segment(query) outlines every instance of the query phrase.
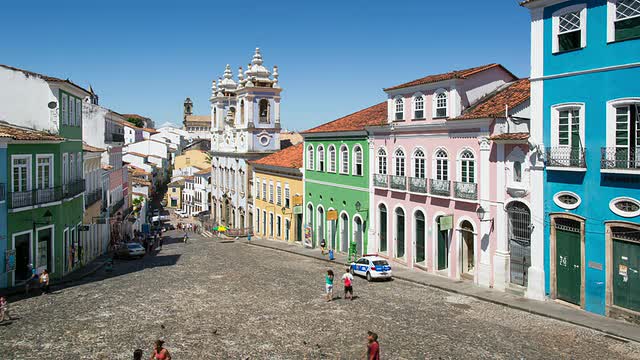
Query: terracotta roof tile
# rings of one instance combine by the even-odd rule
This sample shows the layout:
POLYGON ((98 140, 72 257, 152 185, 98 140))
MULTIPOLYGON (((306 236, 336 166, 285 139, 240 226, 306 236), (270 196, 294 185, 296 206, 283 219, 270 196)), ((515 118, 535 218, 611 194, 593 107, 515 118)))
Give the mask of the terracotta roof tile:
POLYGON ((490 137, 490 140, 498 140, 496 141, 505 140, 516 140, 514 141, 523 140, 528 140, 531 134, 527 133, 502 133, 504 134, 495 135, 490 137))
POLYGON ((521 104, 530 98, 530 83, 528 79, 521 79, 508 84, 482 99, 479 102, 463 111, 462 115, 451 120, 494 118, 504 117, 506 106, 513 108, 521 104))
POLYGON ((151 182, 143 179, 135 178, 131 178, 131 182, 134 184, 148 186, 152 185, 151 184, 151 182))
POLYGON ((0 124, 0 138, 9 138, 14 140, 27 141, 63 141, 64 138, 46 132, 23 128, 7 124, 0 124))
POLYGON ((494 64, 489 64, 462 70, 457 70, 446 73, 441 74, 429 75, 425 77, 401 84, 383 89, 386 91, 398 89, 413 86, 431 83, 448 80, 455 79, 464 79, 472 75, 495 67, 499 67, 506 71, 510 73, 509 71, 500 64, 492 63, 494 64))
POLYGON ((302 167, 303 163, 303 143, 299 143, 299 144, 291 146, 287 148, 266 156, 260 159, 251 162, 251 164, 260 165, 264 165, 277 167, 292 168, 297 169, 302 167))
POLYGON ((153 134, 159 133, 158 131, 152 128, 142 128, 142 130, 150 133, 153 134))
POLYGON ((104 152, 107 150, 100 148, 91 146, 83 143, 83 151, 88 152, 104 152))
POLYGON ((140 154, 142 153, 132 152, 128 152, 124 154, 123 153, 123 157, 125 155, 132 155, 140 157, 147 158, 148 156, 149 155, 140 154))
POLYGON ((45 81, 52 82, 60 82, 67 83, 89 94, 91 93, 82 87, 74 83, 68 79, 62 79, 54 77, 41 74, 26 70, 6 65, 0 64, 0 66, 10 70, 21 72, 27 76, 38 77, 45 81))
POLYGON ((205 168, 195 173, 196 174, 198 175, 209 174, 211 173, 211 168, 205 168))
POLYGON ((303 134, 325 132, 330 132, 353 131, 364 130, 365 126, 384 125, 387 121, 387 102, 383 102, 351 114, 316 127, 302 132, 303 134))
POLYGON ((189 115, 186 117, 186 121, 189 122, 202 122, 211 123, 211 115, 189 115))

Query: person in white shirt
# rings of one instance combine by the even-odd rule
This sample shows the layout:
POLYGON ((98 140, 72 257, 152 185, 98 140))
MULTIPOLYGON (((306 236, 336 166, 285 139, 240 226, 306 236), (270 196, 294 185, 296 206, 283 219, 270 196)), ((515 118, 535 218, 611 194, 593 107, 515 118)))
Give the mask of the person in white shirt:
POLYGON ((347 298, 348 293, 349 294, 348 298, 353 301, 353 290, 352 285, 353 281, 353 277, 350 272, 350 268, 346 268, 346 270, 342 277, 342 280, 344 284, 344 296, 346 300, 347 298))

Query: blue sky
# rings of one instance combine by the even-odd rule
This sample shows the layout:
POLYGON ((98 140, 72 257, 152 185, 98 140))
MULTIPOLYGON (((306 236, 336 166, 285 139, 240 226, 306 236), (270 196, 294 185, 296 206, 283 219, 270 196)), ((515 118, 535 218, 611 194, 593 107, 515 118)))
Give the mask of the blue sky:
POLYGON ((4 2, 2 11, 5 15, 0 25, 3 38, 0 48, 0 63, 71 80, 86 87, 91 84, 100 96, 101 104, 121 113, 137 113, 154 118, 156 124, 182 121, 182 102, 187 95, 194 101, 196 114, 208 114, 211 80, 221 75, 227 62, 231 65, 236 76, 238 66, 246 67, 256 47, 261 47, 266 67, 279 66, 282 95, 282 121, 285 128, 304 130, 384 100, 383 88, 431 74, 496 62, 502 63, 518 76, 529 76, 529 14, 516 0, 403 1, 399 2, 347 0, 339 1, 273 1, 269 2, 231 1, 64 1, 50 2, 30 0, 4 2))

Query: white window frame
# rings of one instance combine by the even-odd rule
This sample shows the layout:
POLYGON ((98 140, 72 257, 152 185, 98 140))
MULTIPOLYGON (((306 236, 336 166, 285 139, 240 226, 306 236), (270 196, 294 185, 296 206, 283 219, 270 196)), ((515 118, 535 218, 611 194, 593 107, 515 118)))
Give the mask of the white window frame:
POLYGON ((20 160, 24 159, 27 160, 26 165, 26 189, 21 189, 20 192, 31 191, 33 187, 32 186, 32 155, 28 154, 18 154, 14 155, 11 155, 11 183, 9 189, 12 192, 14 192, 14 185, 15 181, 14 170, 14 160, 20 160))
POLYGON ((314 149, 313 145, 308 145, 307 148, 307 170, 314 170, 314 149))
POLYGON ((551 107, 552 114, 551 115, 551 147, 571 147, 571 145, 559 145, 559 135, 558 131, 559 125, 559 112, 566 110, 579 109, 579 115, 580 119, 579 124, 580 130, 579 128, 580 139, 582 143, 580 148, 586 148, 587 144, 585 138, 585 103, 564 103, 562 104, 556 104, 551 107))
POLYGON ((62 125, 68 125, 69 123, 69 112, 68 101, 69 97, 65 92, 61 92, 60 98, 61 104, 61 118, 62 125))
POLYGON ((328 148, 328 155, 329 159, 328 164, 328 172, 335 173, 336 173, 336 155, 337 157, 335 145, 331 144, 328 148))
MULTIPOLYGON (((476 183, 478 178, 477 174, 478 170, 476 158, 474 151, 468 148, 463 148, 458 154, 456 181, 460 182, 471 183, 476 183), (463 181, 462 174, 463 176, 463 162, 473 162, 473 177, 472 181, 463 181), (470 158, 463 158, 463 154, 470 153, 472 157, 470 158)), ((469 169, 467 169, 467 178, 468 176, 469 169)))
POLYGON ((322 145, 318 145, 316 149, 317 157, 317 171, 321 172, 325 172, 327 170, 326 168, 325 157, 324 146, 322 145))
MULTIPOLYGON (((616 42, 615 37, 615 24, 617 20, 616 15, 617 17, 617 8, 618 0, 607 0, 607 43, 616 42)), ((624 20, 634 17, 629 17, 624 20)))
POLYGON ((273 204, 274 202, 274 183, 275 182, 271 181, 269 183, 269 202, 273 204))
POLYGON ((379 148, 376 155, 377 161, 377 173, 383 175, 387 175, 388 173, 388 161, 387 152, 385 148, 379 148), (384 165, 384 171, 382 171, 382 165, 384 165), (383 153, 385 154, 381 154, 381 152, 383 153))
POLYGON ((84 162, 83 155, 82 151, 77 153, 77 157, 76 168, 77 166, 76 180, 84 179, 83 178, 83 164, 84 162))
POLYGON ((425 96, 421 93, 417 93, 413 95, 412 100, 412 111, 413 119, 416 120, 422 120, 426 118, 425 100, 425 96), (417 103, 418 98, 422 98, 422 109, 417 109, 418 101, 417 103), (422 116, 417 118, 416 113, 417 111, 422 111, 422 116))
POLYGON ((49 187, 47 188, 52 188, 55 186, 54 183, 54 155, 52 154, 37 154, 36 157, 36 180, 36 184, 35 188, 39 188, 41 180, 38 174, 39 174, 39 170, 38 168, 40 167, 39 160, 42 159, 48 159, 49 161, 49 187))
POLYGON ((426 168, 426 154, 423 148, 419 147, 415 149, 414 150, 412 154, 412 174, 414 178, 426 178, 426 173, 427 175, 426 168), (419 176, 419 170, 420 170, 417 165, 417 161, 418 161, 421 160, 421 164, 420 165, 422 166, 421 173, 422 176, 419 176), (422 152, 422 156, 418 156, 415 154, 419 151, 422 152))
POLYGON ((284 204, 283 204, 286 208, 290 208, 291 206, 290 187, 288 183, 285 183, 284 188, 284 204))
POLYGON ((624 98, 611 100, 607 102, 606 115, 606 147, 616 147, 616 109, 620 107, 632 105, 640 105, 640 97, 634 97, 630 98, 624 98))
POLYGON ((393 157, 393 172, 394 176, 406 176, 406 165, 407 167, 406 160, 406 153, 403 148, 398 148, 394 150, 393 157), (402 159, 402 165, 400 168, 399 164, 399 160, 402 159), (398 151, 402 151, 402 156, 398 156, 398 151))
POLYGON ((633 212, 625 212, 619 209, 615 206, 616 203, 622 201, 626 201, 634 203, 640 206, 640 202, 636 199, 629 197, 624 196, 622 197, 617 197, 611 200, 609 204, 609 207, 612 212, 619 216, 627 218, 631 218, 635 217, 640 216, 640 210, 633 212))
POLYGON ((582 201, 581 197, 577 194, 573 192, 567 191, 561 191, 554 194, 553 199, 554 203, 559 207, 563 209, 570 210, 577 209, 575 208, 579 207, 582 201), (568 195, 576 198, 577 200, 578 201, 574 204, 567 204, 562 202, 559 198, 564 195, 568 195))
POLYGON ((339 168, 340 174, 349 174, 349 149, 347 145, 346 144, 342 144, 340 148, 340 154, 339 161, 340 159, 340 164, 339 168), (345 157, 345 153, 346 155, 346 160, 345 157))
POLYGON ((439 119, 445 118, 449 117, 450 97, 448 92, 445 88, 441 88, 436 90, 433 94, 432 99, 432 118, 439 119), (444 108, 446 112, 444 116, 440 116, 437 114, 437 110, 443 108, 438 106, 438 95, 445 95, 446 105, 444 108))
POLYGON ((276 205, 281 206, 282 206, 282 187, 280 182, 277 182, 276 187, 276 205))
POLYGON ((552 53, 559 53, 559 41, 558 41, 560 17, 568 13, 576 12, 580 12, 580 21, 581 43, 581 49, 587 47, 587 5, 584 3, 570 6, 560 9, 556 11, 552 14, 552 53))
POLYGON ((353 147, 352 152, 352 175, 357 176, 363 176, 364 174, 364 155, 362 147, 358 144, 353 147), (360 155, 360 158, 358 162, 358 159, 357 152, 359 151, 360 155), (360 172, 357 171, 357 168, 359 164, 360 166, 360 172))
POLYGON ((394 98, 393 107, 393 121, 404 121, 405 119, 405 102, 403 97, 401 96, 397 96, 394 98), (401 118, 398 118, 398 114, 401 114, 401 118))
POLYGON ((267 181, 265 180, 263 180, 262 185, 262 199, 263 201, 267 201, 267 196, 268 196, 267 192, 268 190, 267 185, 267 181))
POLYGON ((432 173, 433 179, 438 180, 449 181, 451 177, 450 171, 449 156, 449 152, 444 148, 438 148, 434 150, 433 160, 432 173), (438 160, 443 161, 443 167, 446 166, 446 177, 439 178, 439 173, 438 164, 438 160), (439 151, 444 151, 446 155, 446 158, 438 157, 437 155, 439 151))

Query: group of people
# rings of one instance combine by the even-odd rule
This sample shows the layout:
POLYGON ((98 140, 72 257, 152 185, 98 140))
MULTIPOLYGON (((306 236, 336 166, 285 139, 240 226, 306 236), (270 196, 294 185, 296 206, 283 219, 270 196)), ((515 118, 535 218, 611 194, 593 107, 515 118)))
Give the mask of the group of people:
POLYGON ((179 222, 177 225, 177 229, 179 230, 183 230, 186 232, 198 232, 199 228, 199 226, 195 224, 189 223, 185 223, 179 222))
MULTIPOLYGON (((353 277, 350 271, 350 268, 347 267, 341 279, 344 285, 344 298, 346 299, 353 300, 353 277)), ((334 274, 333 270, 329 269, 325 277, 325 297, 328 302, 333 300, 334 274)))
MULTIPOLYGON (((171 360, 171 356, 168 350, 163 346, 165 341, 161 340, 156 340, 154 344, 153 350, 149 359, 152 360, 171 360)), ((133 360, 142 360, 144 353, 142 349, 136 349, 133 354, 133 360)))
POLYGON ((29 264, 29 268, 31 271, 31 275, 29 279, 25 283, 25 292, 27 296, 31 289, 39 286, 41 290, 41 294, 46 294, 50 293, 50 277, 48 269, 44 269, 40 274, 37 273, 37 269, 31 264, 29 264))

